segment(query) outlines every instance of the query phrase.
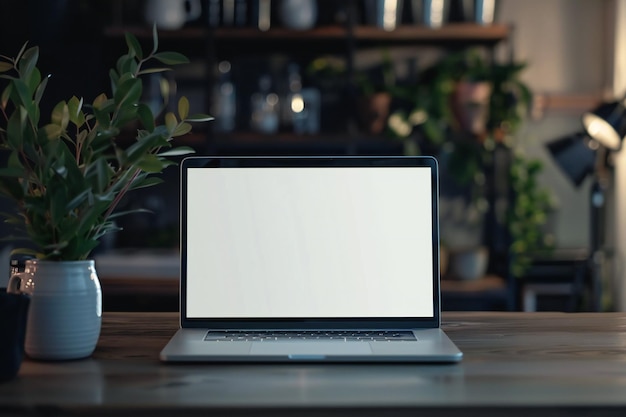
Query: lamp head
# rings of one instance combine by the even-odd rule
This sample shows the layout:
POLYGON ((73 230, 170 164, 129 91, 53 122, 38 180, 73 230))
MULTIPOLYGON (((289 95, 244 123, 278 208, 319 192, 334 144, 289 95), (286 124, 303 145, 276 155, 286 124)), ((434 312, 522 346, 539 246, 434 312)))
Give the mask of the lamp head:
POLYGON ((623 139, 626 134, 626 107, 623 99, 619 101, 608 103, 603 103, 591 112, 588 112, 583 115, 582 120, 585 129, 591 138, 606 148, 613 151, 621 149, 623 139))
POLYGON ((597 143, 595 143, 585 134, 581 132, 560 138, 547 144, 548 149, 558 166, 577 187, 581 185, 586 177, 594 172, 595 166, 597 143))

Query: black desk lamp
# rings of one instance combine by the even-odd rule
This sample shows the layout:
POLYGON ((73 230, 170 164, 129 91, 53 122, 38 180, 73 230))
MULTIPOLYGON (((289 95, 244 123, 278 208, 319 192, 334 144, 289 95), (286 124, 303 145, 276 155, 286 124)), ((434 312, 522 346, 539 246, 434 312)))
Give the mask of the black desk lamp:
POLYGON ((582 118, 584 128, 591 138, 605 148, 611 151, 616 151, 621 149, 623 139, 626 135, 626 97, 618 101, 607 103, 603 103, 591 112, 585 113, 582 118))
POLYGON ((572 182, 578 187, 588 175, 592 175, 593 181, 590 192, 590 266, 592 275, 593 295, 593 308, 597 311, 601 309, 602 287, 600 270, 603 260, 603 254, 602 250, 603 236, 605 193, 610 181, 610 154, 621 149, 623 140, 626 135, 626 97, 619 101, 603 103, 591 112, 586 112, 582 117, 584 131, 555 140, 547 145, 548 149, 558 165, 572 182))

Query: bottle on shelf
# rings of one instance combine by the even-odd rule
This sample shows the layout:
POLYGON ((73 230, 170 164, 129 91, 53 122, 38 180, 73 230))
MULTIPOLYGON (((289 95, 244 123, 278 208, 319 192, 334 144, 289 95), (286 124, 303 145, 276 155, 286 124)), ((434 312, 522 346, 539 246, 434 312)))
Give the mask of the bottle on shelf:
POLYGON ((282 108, 282 113, 284 125, 290 130, 297 134, 315 134, 319 132, 320 120, 320 94, 318 90, 313 88, 303 88, 302 83, 299 66, 293 63, 288 66, 288 92, 282 108))
MULTIPOLYGON (((248 0, 205 0, 204 6, 206 9, 206 14, 208 27, 212 28, 225 27, 233 27, 231 26, 242 27, 248 25, 249 13, 248 0)), ((256 10, 256 7, 251 10, 256 10)))
POLYGON ((257 132, 267 134, 272 134, 277 132, 279 127, 279 97, 272 89, 272 81, 270 75, 264 74, 259 79, 259 90, 251 96, 251 129, 257 132))
POLYGON ((249 15, 250 13, 250 25, 262 31, 268 31, 272 24, 272 0, 252 0, 250 6, 249 15))
POLYGON ((211 111, 215 118, 214 125, 214 129, 219 132, 232 132, 235 128, 236 106, 236 90, 231 78, 231 65, 229 61, 223 61, 218 64, 218 79, 213 96, 213 101, 214 105, 211 111))

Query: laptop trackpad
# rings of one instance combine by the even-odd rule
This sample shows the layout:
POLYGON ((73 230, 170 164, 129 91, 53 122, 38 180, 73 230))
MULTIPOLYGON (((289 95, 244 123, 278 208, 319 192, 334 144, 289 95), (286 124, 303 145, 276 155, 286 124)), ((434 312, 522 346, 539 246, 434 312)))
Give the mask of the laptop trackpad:
POLYGON ((372 351, 369 343, 363 342, 324 342, 317 341, 313 342, 253 342, 250 354, 265 355, 363 355, 370 355, 372 351))

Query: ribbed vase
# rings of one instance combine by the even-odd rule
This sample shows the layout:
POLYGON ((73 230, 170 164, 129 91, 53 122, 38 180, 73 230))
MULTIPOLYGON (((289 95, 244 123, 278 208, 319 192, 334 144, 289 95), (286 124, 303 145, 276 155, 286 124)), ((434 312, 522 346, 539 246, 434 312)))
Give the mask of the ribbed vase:
POLYGON ((102 301, 101 289, 93 260, 56 262, 52 261, 27 260, 24 272, 13 276, 10 283, 11 290, 31 295, 26 332, 25 351, 28 356, 35 359, 52 360, 66 360, 83 358, 92 355, 98 340, 101 327, 102 301))

